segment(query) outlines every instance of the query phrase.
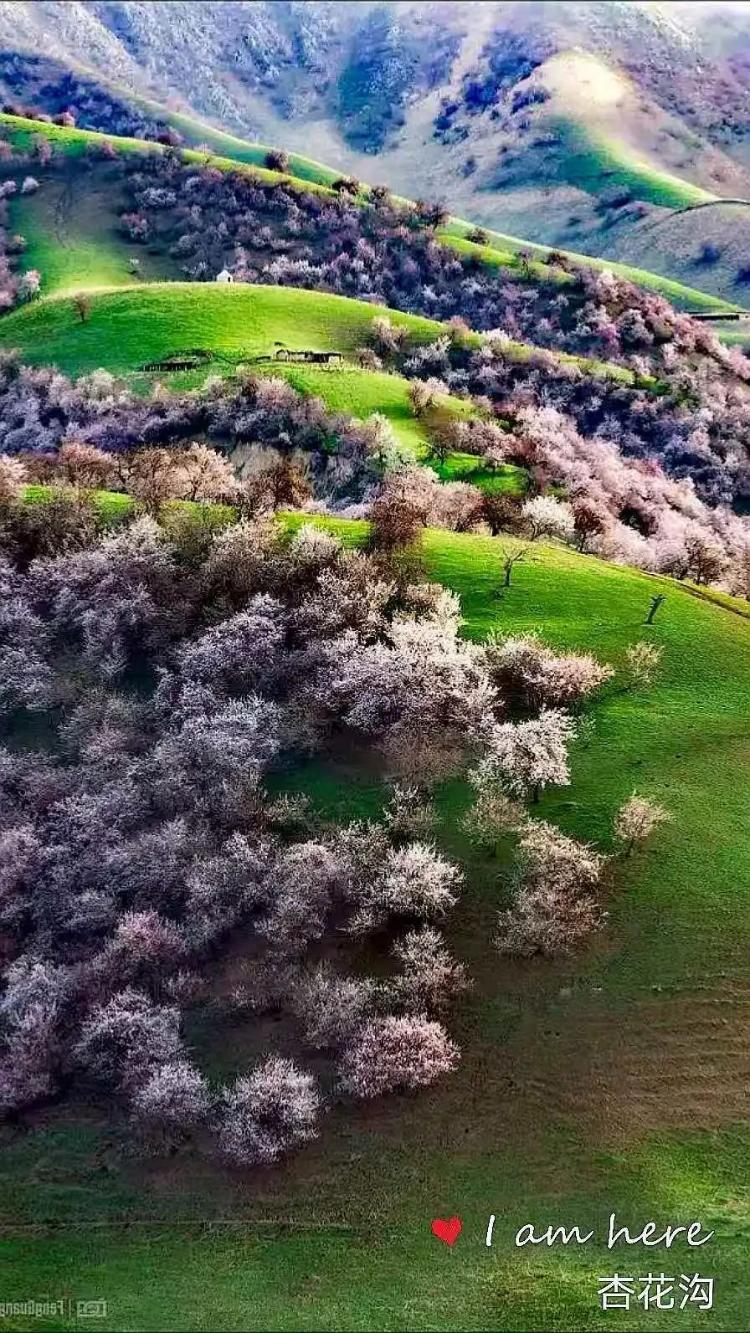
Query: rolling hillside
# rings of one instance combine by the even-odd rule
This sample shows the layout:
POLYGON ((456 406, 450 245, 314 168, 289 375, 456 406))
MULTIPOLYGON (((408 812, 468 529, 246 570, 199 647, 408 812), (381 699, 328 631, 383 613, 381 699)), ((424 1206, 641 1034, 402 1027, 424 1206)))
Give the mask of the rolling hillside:
MULTIPOLYGON (((750 622, 740 606, 719 607, 676 585, 543 545, 499 602, 500 555, 494 542, 477 537, 430 532, 426 547, 430 572, 460 594, 470 636, 539 627, 556 647, 588 648, 616 665, 632 641, 647 634, 666 654, 656 687, 644 694, 613 687, 593 710, 593 734, 575 748, 572 788, 545 798, 540 813, 580 836, 608 841, 611 815, 634 786, 663 802, 675 816, 653 846, 620 866, 612 888, 608 935, 583 954, 561 963, 498 964, 487 947, 498 894, 498 866, 468 847, 457 820, 467 797, 459 783, 440 790, 440 844, 468 858, 469 878, 451 942, 477 978, 455 1024, 465 1053, 459 1073, 429 1094, 359 1110, 353 1120, 334 1105, 320 1140, 274 1176, 221 1173, 197 1157, 156 1167, 119 1156, 110 1130, 94 1116, 52 1108, 39 1118, 34 1138, 4 1143, 2 1174, 6 1299, 20 1299, 29 1290, 71 1290, 91 1298, 104 1292, 120 1328, 396 1329, 406 1309, 414 1329, 578 1330, 642 1326, 597 1308, 597 1279, 623 1265, 601 1242, 610 1212, 635 1228, 648 1217, 685 1223, 698 1216, 717 1236, 702 1265, 716 1277, 716 1305, 710 1326, 721 1333, 744 1328, 750 1146, 745 1046, 750 999, 748 964, 750 852, 741 830, 747 767, 750 622), (513 1245, 515 1230, 526 1221, 594 1227, 598 1239, 585 1247, 520 1253, 513 1245), (464 1231, 451 1253, 430 1235, 430 1218, 455 1213, 462 1217, 464 1231), (655 588, 668 596, 655 625, 644 631, 643 617, 655 588), (496 1215, 493 1248, 483 1242, 490 1212, 496 1215)), ((382 797, 378 777, 349 758, 307 765, 284 780, 285 789, 308 791, 322 813, 368 816, 382 797)), ((227 1045, 209 1021, 191 1031, 191 1044, 207 1068, 224 1079, 244 1067, 246 1033, 240 1022, 227 1045)), ((696 1256, 680 1243, 662 1259, 692 1273, 696 1256)), ((362 525, 337 523, 346 540, 362 540, 362 525)), ((666 1312, 664 1328, 691 1327, 666 1312)))
MULTIPOLYGON (((72 1059, 58 1096, 38 1095, 0 1126, 1 1323, 9 1301, 61 1300, 42 1318, 10 1313, 8 1327, 73 1333, 83 1301, 105 1301, 110 1329, 284 1333, 537 1333, 750 1333, 747 1299, 750 1147, 750 602, 690 580, 693 566, 653 562, 675 579, 581 554, 611 498, 619 526, 641 543, 661 519, 654 439, 703 468, 715 443, 706 425, 719 399, 738 455, 747 394, 733 359, 695 339, 669 381, 663 306, 641 342, 560 342, 560 346, 607 347, 622 365, 496 337, 469 375, 442 356, 453 395, 434 387, 441 413, 487 417, 540 450, 510 453, 525 469, 459 453, 432 465, 440 478, 523 494, 532 475, 541 504, 580 503, 561 541, 531 540, 527 518, 467 532, 428 528, 391 558, 356 562, 390 606, 417 605, 425 577, 458 595, 465 638, 538 634, 555 650, 592 654, 613 671, 596 692, 572 703, 571 785, 548 785, 526 813, 605 853, 605 923, 568 955, 505 956, 496 950, 497 915, 514 897, 509 838, 486 850, 464 822, 473 791, 458 763, 436 782, 436 827, 420 835, 462 868, 458 906, 437 923, 473 982, 444 1019, 462 1054, 456 1073, 416 1093, 347 1101, 322 1043, 303 1052, 324 1093, 319 1135, 271 1166, 209 1155, 207 1116, 160 1157, 134 1153, 130 1106, 112 1081, 100 1095, 72 1059), (715 1279, 714 1309, 604 1311, 597 1294, 606 1275, 698 1272, 715 1279), (610 1215, 629 1227, 700 1224, 714 1235, 704 1249, 606 1247, 610 1215), (612 822, 634 792, 669 812, 651 840, 622 852, 612 822), (516 1232, 528 1223, 594 1232, 587 1244, 517 1246, 516 1232), (451 1249, 430 1232, 433 1218, 458 1216, 463 1230, 451 1249), (654 650, 650 685, 629 669, 634 645, 654 650), (555 412, 554 379, 569 381, 568 418, 555 412), (655 434, 636 436, 639 415, 655 434)), ((45 913, 62 804, 89 860, 105 866, 137 950, 156 884, 135 885, 155 831, 177 840, 163 935, 181 916, 186 866, 215 916, 222 886, 210 873, 231 827, 202 772, 213 682, 227 639, 178 695, 178 664, 228 619, 247 622, 223 705, 237 741, 249 660, 266 632, 271 646, 252 686, 277 708, 294 675, 305 687, 371 592, 354 569, 344 614, 307 643, 304 620, 336 578, 336 557, 307 542, 302 557, 327 573, 305 582, 283 542, 273 574, 258 575, 274 522, 287 535, 308 522, 373 551, 368 523, 312 514, 258 511, 227 562, 207 563, 212 531, 238 518, 235 507, 102 490, 171 455, 160 448, 109 461, 126 439, 170 444, 170 391, 204 390, 181 443, 241 439, 286 465, 298 443, 286 418, 260 412, 255 383, 229 407, 211 380, 249 367, 354 418, 383 414, 404 451, 425 460, 431 442, 406 378, 361 353, 376 346, 407 374, 443 375, 417 354, 449 330, 456 360, 482 338, 469 328, 302 286, 186 280, 177 241, 166 225, 138 245, 118 221, 127 201, 121 155, 170 152, 159 142, 0 115, 0 140, 54 145, 54 162, 33 167, 40 188, 9 197, 10 228, 26 237, 22 265, 42 273, 41 295, 0 316, 0 351, 76 379, 103 368, 136 395, 98 436, 108 405, 3 361, 8 422, 23 422, 32 483, 0 499, 0 532, 22 574, 0 559, 29 654, 46 633, 63 690, 8 716, 1 758, 9 774, 27 743, 53 750, 45 729, 54 710, 64 747, 84 749, 104 788, 123 771, 123 839, 83 838, 89 794, 39 766, 39 827, 52 807, 50 860, 33 860, 17 936, 45 913), (109 467, 83 496, 55 488, 50 449, 39 437, 67 395, 80 467, 109 467), (186 773, 202 773, 200 804, 169 804, 176 748, 154 749, 155 717, 173 709, 172 730, 198 736, 186 773), (127 563, 78 546, 73 522, 112 527, 147 506, 127 563), (34 520, 40 532, 60 525, 65 562, 84 588, 78 620, 75 584, 32 557, 34 520), (159 651, 110 665, 110 640, 137 641, 140 614, 159 651), (65 615, 102 673, 66 662, 65 615), (372 339, 376 316, 407 332, 406 349, 372 339), (201 841, 180 864, 179 840, 194 812, 201 841), (289 619, 274 621, 286 584, 303 589, 289 619), (136 789, 160 763, 165 777, 152 802, 136 789), (178 602, 188 610, 173 638, 158 636, 178 602), (340 354, 331 365, 293 359, 300 351, 340 354), (296 655, 285 678, 276 639, 296 655), (106 137, 115 156, 87 154, 106 137)), ((317 193, 312 224, 320 229, 338 172, 316 156, 415 194, 444 191, 456 213, 422 244, 446 262, 442 244, 483 261, 469 276, 480 292, 499 266, 519 302, 538 283, 549 308, 569 311, 572 277, 549 244, 565 237, 568 258, 619 273, 687 310, 737 310, 742 230, 711 263, 694 252, 715 222, 714 190, 743 187, 745 169, 717 89, 723 50, 689 109, 679 99, 704 47, 664 7, 565 4, 571 45, 561 48, 556 6, 507 4, 173 4, 170 26, 153 3, 0 3, 0 82, 17 97, 30 80, 31 52, 52 36, 55 62, 86 82, 89 107, 179 128, 181 160, 317 193), (266 169, 264 141, 298 148, 286 174, 266 169), (461 214, 498 223, 483 238, 461 214), (583 241, 619 258, 587 259, 583 241)), ((191 999, 162 989, 183 1010, 186 1054, 223 1108, 229 1086, 270 1050, 296 1060, 302 1044, 281 1004, 226 1003, 222 987, 264 965, 331 963, 371 977, 382 1008, 388 959, 381 939, 359 935, 347 959, 340 876, 309 955, 257 942, 281 892, 270 861, 257 871, 267 896, 172 961, 200 973, 191 999)), ((312 816, 289 834, 297 806, 280 803, 266 826, 256 789, 243 787, 241 844, 326 845, 333 822, 381 820, 393 758, 336 717, 320 745, 290 712, 287 730, 258 782, 274 797, 306 797, 312 816)), ((105 894, 82 889, 84 926, 74 926, 68 982, 76 1002, 91 913, 94 1002, 113 955, 105 894)), ((696 518, 705 506, 690 482, 684 535, 673 509, 664 548, 707 540, 696 518)), ((250 214, 248 246, 295 261, 294 245, 250 214)), ((163 986, 148 940, 131 985, 163 986)), ((313 447, 328 462, 337 437, 326 421, 313 447)), ((164 494, 228 496, 232 476, 208 493, 193 485, 164 494)), ((586 320, 609 315, 580 283, 586 320)), ((33 77, 61 97, 46 56, 33 77)), ((395 240, 408 261, 408 230, 395 212, 395 240)), ((636 331, 641 314, 631 290, 621 302, 636 331)), ((715 500, 718 527, 741 521, 715 500)), ((494 720, 489 689, 476 732, 494 720)), ((20 185, 28 165, 0 164, 20 185)), ((353 236, 362 214, 352 206, 344 222, 353 236)), ((515 701, 497 719, 529 716, 515 701)), ((358 643, 381 643, 367 622, 358 643)))
MULTIPOLYGON (((423 317, 332 294, 288 287, 155 282, 119 290, 90 289, 90 309, 83 321, 73 301, 65 296, 43 298, 0 319, 0 346, 18 351, 25 363, 53 365, 74 376, 102 367, 120 375, 139 371, 146 364, 192 347, 217 352, 217 368, 221 373, 223 355, 234 366, 245 356, 270 355, 278 342, 293 350, 306 348, 352 355, 367 342, 373 318, 382 314, 407 330, 414 343, 433 341, 445 326, 423 317)), ((634 374, 620 365, 559 353, 559 359, 578 365, 585 373, 629 384, 634 374)), ((534 350, 529 344, 511 342, 506 350, 510 359, 526 360, 534 350)), ((466 343, 479 345, 479 334, 466 333, 466 343)))
MULTIPOLYGON (((125 205, 121 186, 105 162, 79 170, 79 161, 86 149, 103 141, 112 142, 120 153, 164 152, 156 143, 47 124, 0 113, 0 130, 10 144, 24 151, 39 137, 47 139, 68 167, 38 171, 45 187, 36 195, 11 199, 11 222, 28 242, 24 263, 41 271, 45 295, 98 285, 125 285, 136 280, 127 261, 137 257, 142 278, 165 279, 179 277, 178 264, 163 251, 156 255, 127 243, 116 223, 125 205)), ((478 246, 467 240, 476 224, 453 217, 438 233, 441 241, 463 253, 474 253, 491 265, 511 269, 516 277, 565 282, 565 275, 548 260, 552 249, 517 237, 489 230, 486 244, 478 246), (519 262, 519 253, 530 252, 535 257, 528 271, 519 262)), ((211 165, 223 170, 245 169, 266 183, 282 179, 294 189, 327 192, 334 173, 308 160, 292 157, 287 176, 263 168, 267 149, 227 135, 215 135, 215 143, 229 156, 211 158, 211 165)), ((562 251, 571 261, 600 269, 610 268, 625 278, 670 300, 679 309, 693 311, 736 310, 743 306, 626 263, 613 262, 569 250, 562 251)), ((196 149, 183 149, 184 161, 204 162, 207 156, 196 149)), ((193 139, 198 142, 205 128, 190 121, 193 139)), ((361 199, 364 204, 368 187, 364 185, 361 199)))
MULTIPOLYGON (((746 138, 750 92, 741 59, 741 26, 722 44, 678 5, 621 3, 464 3, 458 6, 391 0, 386 4, 171 4, 0 4, 0 80, 8 96, 56 111, 78 105, 83 123, 115 131, 134 119, 172 128, 219 153, 257 163, 260 142, 290 149, 296 175, 328 183, 339 170, 386 182, 400 193, 443 197, 455 213, 539 243, 636 262, 636 266, 743 301, 737 270, 723 275, 672 265, 668 246, 651 248, 638 224, 696 199, 750 196, 746 138)), ((702 218, 695 220, 696 251, 707 236, 702 218)))

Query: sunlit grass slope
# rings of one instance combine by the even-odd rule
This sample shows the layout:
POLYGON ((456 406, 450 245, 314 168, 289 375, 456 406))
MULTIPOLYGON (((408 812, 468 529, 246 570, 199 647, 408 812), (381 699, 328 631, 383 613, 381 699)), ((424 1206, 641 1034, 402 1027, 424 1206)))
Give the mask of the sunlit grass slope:
POLYGON ((662 207, 679 208, 692 204, 708 201, 716 197, 709 192, 675 175, 655 167, 618 139, 596 131, 593 127, 561 118, 551 121, 561 138, 561 148, 558 164, 560 178, 594 195, 604 188, 615 186, 628 188, 633 197, 662 207))
MULTIPOLYGON (((58 153, 71 158, 80 157, 92 147, 107 142, 115 146, 119 152, 147 154, 162 153, 168 150, 157 142, 35 121, 0 112, 0 132, 13 146, 22 151, 29 151, 38 136, 48 139, 58 153)), ((283 173, 263 167, 262 162, 266 150, 259 151, 259 161, 227 157, 191 148, 180 148, 179 152, 182 160, 188 163, 205 163, 209 156, 212 167, 225 171, 245 170, 260 180, 272 184, 283 180, 292 188, 330 195, 331 191, 327 184, 320 183, 310 175, 306 179, 298 178, 292 173, 283 173)))
MULTIPOLYGON (((441 789, 439 842, 465 860, 468 880, 450 932, 453 949, 468 962, 477 986, 449 1022, 464 1050, 459 1072, 431 1093, 352 1110, 333 1103, 320 1140, 273 1173, 219 1173, 195 1157, 144 1170, 116 1153, 110 1134, 91 1113, 76 1120, 58 1110, 31 1137, 9 1136, 0 1161, 4 1227, 4 1300, 21 1299, 30 1291, 105 1297, 117 1329, 370 1330, 557 1330, 646 1329, 645 1318, 600 1310, 599 1278, 611 1273, 704 1272, 716 1280, 714 1313, 659 1311, 660 1330, 745 1330, 750 1151, 742 1061, 750 934, 750 845, 745 816, 750 756, 750 625, 743 604, 725 610, 680 586, 553 547, 537 547, 500 598, 502 545, 487 538, 432 532, 425 541, 428 570, 460 594, 470 636, 538 628, 558 647, 587 648, 618 667, 629 644, 646 637, 664 650, 661 674, 648 693, 608 687, 573 755, 573 785, 550 794, 536 813, 607 847, 613 811, 634 788, 666 804, 674 820, 614 875, 609 931, 597 945, 557 966, 538 962, 515 966, 494 957, 490 943, 504 862, 482 860, 458 824, 468 794, 460 782, 441 789), (625 1224, 701 1221, 717 1235, 704 1249, 605 1250, 602 1240, 611 1211, 625 1224), (594 1228, 597 1237, 585 1246, 515 1249, 513 1235, 526 1222, 594 1228), (456 1213, 464 1230, 451 1251, 430 1235, 430 1219, 456 1213), (653 591, 668 595, 652 627, 643 624, 653 591), (496 1214, 493 1248, 484 1244, 489 1213, 496 1214)), ((374 815, 384 795, 376 775, 348 764, 313 762, 288 777, 326 814, 374 815)), ((189 1034, 197 1060, 220 1078, 246 1069, 242 1024, 228 1035, 209 1021, 189 1034)), ((363 540, 363 525, 333 523, 347 540, 363 540)))
MULTIPOLYGON (((432 320, 346 297, 297 288, 247 284, 221 285, 210 283, 156 282, 120 290, 89 291, 91 311, 83 322, 72 299, 61 297, 40 298, 0 319, 0 347, 15 348, 29 364, 53 364, 73 376, 100 367, 121 375, 186 348, 206 348, 235 361, 245 356, 273 353, 278 342, 293 350, 338 351, 348 356, 367 343, 373 318, 381 314, 408 331, 414 342, 429 342, 447 331, 444 325, 432 320)), ((632 371, 612 363, 558 353, 560 360, 578 365, 586 373, 627 383, 634 381, 632 371)), ((505 349, 508 357, 522 362, 534 354, 533 345, 510 342, 505 349)), ((464 336, 468 345, 479 345, 481 335, 469 332, 464 336)))
POLYGON ((0 346, 18 348, 24 360, 32 364, 52 364, 74 376, 101 367, 119 374, 135 371, 144 364, 188 348, 206 348, 240 361, 244 355, 273 354, 276 341, 293 350, 304 348, 350 354, 366 342, 374 316, 387 313, 394 323, 406 328, 416 341, 430 341, 443 330, 436 322, 334 295, 285 287, 178 283, 155 283, 119 291, 92 291, 90 316, 82 323, 71 299, 61 297, 37 301, 0 321, 0 346))

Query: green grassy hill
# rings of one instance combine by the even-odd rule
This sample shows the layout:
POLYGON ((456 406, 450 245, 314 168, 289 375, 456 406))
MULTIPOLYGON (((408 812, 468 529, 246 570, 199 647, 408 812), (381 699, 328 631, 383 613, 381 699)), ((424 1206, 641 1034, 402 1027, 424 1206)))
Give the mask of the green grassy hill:
MULTIPOLYGON (((319 1141, 274 1172, 223 1172, 196 1157, 149 1166, 119 1155, 113 1135, 92 1109, 51 1108, 28 1139, 5 1129, 1 1167, 5 1301, 35 1292, 105 1299, 117 1329, 370 1330, 554 1330, 646 1329, 647 1317, 600 1310, 597 1279, 615 1273, 703 1273, 716 1279, 714 1312, 659 1311, 660 1330, 745 1330, 750 1151, 745 1033, 750 1001, 750 849, 745 816, 750 738, 746 704, 750 677, 750 622, 745 604, 718 605, 685 587, 541 545, 501 599, 501 547, 491 539, 434 532, 425 540, 429 571, 461 595, 468 635, 540 628, 555 646, 590 649, 617 667, 628 644, 646 637, 665 651, 659 680, 647 694, 608 687, 573 755, 573 786, 548 795, 538 811, 572 833, 608 844, 612 815, 633 788, 662 802, 674 815, 650 846, 614 869, 608 930, 590 949, 558 964, 498 961, 489 943, 502 888, 502 861, 487 861, 466 843, 458 822, 468 794, 460 782, 441 788, 439 842, 467 863, 467 884, 450 932, 453 950, 468 963, 477 985, 450 1023, 464 1050, 459 1072, 429 1093, 350 1110, 333 1103, 319 1141), (703 1249, 604 1249, 609 1213, 636 1229, 649 1219, 682 1224, 698 1218, 717 1235, 703 1249), (586 1246, 515 1248, 514 1232, 526 1222, 594 1228, 597 1238, 586 1246), (433 1216, 460 1215, 464 1230, 451 1251, 429 1233, 433 1216), (653 627, 642 625, 652 593, 668 594, 653 627), (493 1247, 484 1245, 489 1214, 496 1214, 493 1247)), ((369 815, 383 795, 377 775, 348 761, 314 761, 286 777, 283 786, 307 791, 323 814, 369 815)), ((240 1022, 229 1036, 207 1019, 188 1034, 200 1063, 219 1078, 245 1069, 245 1034, 240 1022)), ((346 540, 361 541, 363 525, 334 523, 346 540)), ((54 1317, 39 1327, 73 1327, 54 1317)))
MULTIPOLYGON (((445 332, 445 326, 432 320, 346 297, 304 289, 247 284, 221 285, 210 283, 156 282, 123 289, 89 290, 90 311, 83 322, 72 299, 65 296, 47 297, 17 309, 0 320, 0 347, 17 349, 23 360, 32 365, 51 364, 74 376, 102 367, 116 374, 132 374, 145 364, 189 348, 205 348, 229 359, 229 369, 245 356, 273 354, 276 341, 293 350, 306 348, 350 355, 367 343, 372 321, 378 314, 407 329, 414 342, 429 342, 445 332)), ((633 373, 616 364, 559 353, 559 359, 578 365, 585 372, 631 384, 633 373)), ((532 345, 510 342, 506 355, 523 361, 535 351, 532 345)), ((480 335, 468 332, 466 343, 479 345, 480 335)), ((210 368, 226 372, 226 364, 219 361, 210 368)))
MULTIPOLYGON (((210 284, 157 284, 91 294, 91 315, 82 323, 71 298, 61 297, 39 301, 0 323, 0 347, 18 349, 26 363, 53 365, 73 377, 100 368, 127 378, 137 391, 145 392, 158 381, 177 391, 201 387, 209 374, 231 375, 244 357, 273 354, 277 340, 290 348, 339 351, 349 358, 368 341, 371 320, 379 313, 387 313, 393 323, 407 328, 415 341, 434 339, 443 327, 431 321, 336 296, 289 288, 242 285, 223 287, 210 284), (203 347, 225 359, 211 361, 197 370, 139 372, 143 364, 190 347, 203 347)), ((299 393, 320 397, 330 410, 363 419, 377 412, 387 418, 399 443, 418 458, 426 456, 430 438, 423 422, 416 417, 409 395, 409 381, 397 374, 365 370, 348 360, 340 367, 278 362, 253 367, 256 373, 284 377, 299 393)), ((490 473, 477 467, 477 459, 455 454, 438 472, 448 480, 470 480, 485 489, 523 489, 525 473, 510 465, 490 473)), ((468 418, 476 411, 471 403, 446 394, 443 405, 458 418, 468 418)))
POLYGON ((24 360, 32 364, 52 364, 73 376, 102 367, 120 375, 136 371, 144 364, 188 348, 206 348, 230 358, 232 366, 247 356, 273 353, 276 340, 292 350, 306 348, 350 354, 366 342, 373 317, 386 313, 397 325, 407 328, 415 341, 431 341, 443 328, 433 321, 374 306, 365 302, 301 289, 243 284, 180 283, 152 283, 123 290, 92 290, 90 316, 82 323, 70 298, 50 297, 16 310, 0 322, 0 346, 18 348, 24 360))
MULTIPOLYGON (((71 289, 74 284, 87 285, 92 277, 100 283, 125 283, 130 279, 124 253, 142 258, 143 247, 128 247, 115 227, 118 211, 117 201, 109 198, 106 184, 97 191, 97 173, 93 181, 75 187, 82 200, 76 199, 75 226, 71 236, 61 235, 58 198, 67 186, 49 177, 39 194, 12 202, 12 226, 23 233, 31 243, 24 262, 42 271, 45 293, 71 289)), ((294 188, 328 192, 337 173, 309 159, 290 154, 290 175, 282 176, 263 167, 267 148, 218 131, 175 113, 165 113, 165 118, 195 143, 206 144, 212 151, 211 163, 223 170, 247 169, 264 181, 284 180, 294 188)), ((475 224, 453 217, 440 232, 440 240, 463 253, 474 253, 493 266, 508 267, 521 279, 526 272, 518 260, 518 251, 530 251, 536 258, 529 271, 530 277, 562 284, 566 279, 559 269, 546 262, 552 248, 489 229, 487 246, 476 247, 465 240, 475 224)), ((160 144, 36 122, 0 113, 0 134, 17 147, 25 150, 38 134, 50 140, 56 152, 74 161, 91 145, 108 139, 122 152, 164 152, 160 144)), ((639 267, 567 250, 563 252, 573 261, 600 269, 608 268, 640 286, 654 290, 683 310, 735 310, 741 308, 706 292, 639 267)), ((162 258, 145 262, 145 275, 164 278, 176 276, 176 266, 162 258)), ((186 161, 204 161, 206 154, 190 147, 182 151, 186 161)), ((156 104, 148 104, 154 115, 156 104)))
MULTIPOLYGON (((339 296, 286 287, 153 282, 147 285, 89 292, 90 310, 83 322, 71 296, 48 297, 21 308, 0 320, 0 348, 17 350, 25 363, 53 366, 74 377, 102 368, 127 379, 138 392, 146 392, 158 381, 178 391, 200 387, 209 374, 231 375, 245 359, 258 373, 284 376, 300 393, 318 395, 331 410, 364 418, 378 411, 388 419, 400 444, 420 459, 428 453, 429 437, 424 424, 413 412, 407 380, 400 375, 361 369, 350 359, 338 366, 319 367, 278 361, 252 366, 253 356, 273 355, 277 342, 293 350, 339 351, 348 359, 369 342, 372 319, 380 313, 408 330, 413 342, 432 341, 444 328, 434 321, 339 296), (190 348, 206 349, 214 357, 193 371, 142 371, 143 366, 190 348)), ((468 480, 484 489, 524 489, 524 473, 511 465, 489 473, 468 455, 454 455, 436 471, 446 480, 468 480)), ((581 358, 572 359, 589 373, 628 382, 633 376, 623 368, 581 358)), ((469 417, 476 410, 466 401, 447 395, 444 406, 458 417, 469 417)), ((523 361, 533 350, 524 344, 511 344, 507 353, 523 361)))

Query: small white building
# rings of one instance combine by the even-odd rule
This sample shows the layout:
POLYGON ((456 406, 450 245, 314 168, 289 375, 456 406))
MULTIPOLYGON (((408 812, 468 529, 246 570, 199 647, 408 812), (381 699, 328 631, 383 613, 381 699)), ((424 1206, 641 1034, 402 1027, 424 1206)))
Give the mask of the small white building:
POLYGON ((234 276, 225 268, 217 274, 215 281, 221 284, 230 284, 234 282, 234 276))

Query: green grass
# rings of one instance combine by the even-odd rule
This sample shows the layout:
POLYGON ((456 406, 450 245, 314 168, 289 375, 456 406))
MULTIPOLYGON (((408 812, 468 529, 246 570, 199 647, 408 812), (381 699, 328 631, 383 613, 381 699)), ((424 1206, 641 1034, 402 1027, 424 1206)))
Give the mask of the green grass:
POLYGON ((488 468, 483 465, 483 460, 475 455, 463 453, 453 453, 442 463, 434 462, 430 465, 441 479, 448 482, 458 481, 469 482, 490 493, 499 492, 522 494, 527 490, 528 475, 525 469, 511 464, 505 464, 495 468, 488 468))
MULTIPOLYGON (((196 148, 206 146, 220 156, 248 165, 263 166, 271 146, 252 142, 209 125, 196 117, 171 110, 144 99, 131 97, 132 101, 163 120, 179 132, 196 148)), ((289 174, 303 181, 330 187, 342 174, 313 159, 289 152, 289 174)))
POLYGON ((89 288, 133 285, 136 281, 171 278, 179 276, 178 264, 165 253, 154 257, 147 248, 128 241, 119 230, 118 217, 125 206, 121 182, 114 180, 108 168, 86 174, 75 169, 42 176, 41 188, 36 194, 28 196, 15 195, 10 201, 10 218, 12 230, 23 235, 28 245, 20 261, 23 269, 34 268, 42 274, 42 295, 63 294, 89 288), (138 258, 139 278, 135 278, 128 265, 131 257, 138 258))
MULTIPOLYGON (((135 372, 142 365, 186 348, 201 347, 237 360, 245 356, 273 353, 276 340, 293 349, 335 350, 349 355, 368 341, 372 319, 386 314, 394 324, 407 328, 414 342, 428 342, 445 332, 444 324, 350 298, 295 288, 245 284, 222 286, 210 283, 156 282, 120 290, 90 291, 91 309, 86 322, 81 322, 72 300, 62 297, 43 298, 14 311, 0 320, 0 347, 15 348, 29 364, 52 364, 74 376, 101 367, 121 375, 135 372)), ((595 359, 556 353, 561 361, 578 365, 585 373, 630 384, 634 374, 623 367, 595 359)), ((510 342, 505 355, 522 363, 536 351, 531 345, 510 342)), ((479 345, 479 334, 466 334, 467 345, 479 345)), ((644 385, 659 389, 656 380, 644 380, 644 385)))
POLYGON ((556 117, 548 120, 550 127, 557 131, 560 141, 560 150, 557 161, 557 173, 563 181, 595 195, 614 186, 627 188, 634 198, 666 208, 680 208, 692 204, 711 201, 716 196, 678 176, 655 167, 623 143, 578 122, 556 117))
MULTIPOLYGON (((426 454, 430 441, 424 423, 415 416, 409 395, 409 381, 400 375, 360 369, 352 365, 331 368, 279 363, 261 372, 265 374, 283 377, 296 390, 304 395, 320 397, 330 411, 364 419, 375 413, 383 415, 389 422, 399 443, 420 459, 426 454)), ((475 414, 475 407, 469 402, 446 394, 442 404, 458 419, 466 419, 475 414)))
MULTIPOLYGON (((49 140, 56 152, 63 157, 72 158, 81 157, 92 148, 105 142, 115 146, 119 152, 148 154, 163 153, 168 150, 158 142, 56 125, 0 113, 0 130, 5 138, 17 150, 27 152, 32 148, 36 138, 41 136, 49 140)), ((277 184, 283 181, 289 188, 330 196, 332 192, 328 185, 320 183, 311 176, 299 179, 292 174, 270 170, 258 163, 232 157, 225 157, 190 148, 177 150, 185 163, 205 163, 209 157, 212 167, 224 172, 245 171, 266 184, 277 184)))
POLYGON ((124 285, 132 281, 124 247, 116 238, 102 236, 96 214, 86 219, 77 218, 74 231, 68 231, 63 245, 56 233, 54 218, 56 202, 59 191, 52 190, 47 180, 38 197, 26 197, 12 201, 11 214, 13 229, 25 237, 27 245, 22 262, 25 269, 37 269, 43 276, 43 293, 48 294, 78 289, 82 287, 124 285))
MULTIPOLYGON (((249 165, 263 165, 269 147, 246 139, 217 128, 193 114, 177 111, 155 100, 136 94, 129 88, 121 88, 113 81, 108 85, 113 95, 122 98, 155 119, 172 127, 182 135, 186 144, 195 148, 206 146, 216 153, 249 165)), ((303 180, 328 186, 342 174, 321 163, 299 154, 289 153, 291 174, 303 180)), ((99 74, 97 80, 101 87, 107 86, 99 74)))
POLYGON ((285 287, 178 283, 155 283, 117 291, 91 292, 91 316, 82 324, 70 299, 48 298, 33 303, 0 320, 0 346, 19 349, 24 360, 32 364, 53 364, 66 373, 78 375, 100 367, 121 375, 182 349, 197 347, 209 349, 238 361, 247 356, 272 353, 277 340, 294 349, 336 350, 349 355, 367 340, 373 317, 387 313, 393 322, 407 329, 416 342, 433 340, 443 329, 436 322, 333 295, 285 287))
MULTIPOLYGON (((664 803, 675 816, 649 847, 615 870, 606 938, 562 965, 498 962, 489 944, 502 864, 486 862, 468 845, 457 821, 467 799, 461 783, 448 783, 440 793, 440 843, 466 860, 468 882, 450 934, 477 981, 450 1023, 464 1049, 460 1071, 433 1093, 350 1112, 334 1105, 319 1142, 276 1173, 219 1173, 197 1159, 145 1170, 118 1156, 109 1133, 90 1117, 54 1112, 34 1135, 7 1143, 0 1167, 4 1216, 31 1229, 4 1228, 3 1300, 43 1294, 108 1298, 111 1324, 119 1329, 356 1330, 625 1330, 747 1331, 750 1136, 743 1120, 743 1000, 750 977, 750 843, 746 829, 750 727, 747 716, 750 634, 746 604, 718 605, 678 585, 549 546, 537 548, 500 599, 501 544, 486 538, 433 532, 425 539, 429 570, 461 595, 468 634, 539 628, 556 647, 585 647, 618 666, 628 643, 647 637, 664 648, 663 669, 652 691, 632 694, 612 684, 591 712, 593 732, 574 747, 572 787, 548 794, 538 812, 573 833, 608 845, 612 814, 634 787, 664 803), (602 1313, 596 1302, 597 1277, 615 1272, 699 1272, 716 1278, 715 1312, 602 1313), (600 1238, 612 1210, 630 1226, 701 1219, 717 1236, 701 1250, 605 1250, 600 1238), (517 1250, 513 1233, 526 1221, 594 1227, 598 1238, 584 1248, 517 1250), (456 1212, 465 1229, 451 1252, 429 1235, 429 1220, 456 1212), (642 625, 651 595, 659 589, 668 595, 652 628, 642 625), (496 1213, 495 1246, 487 1251, 484 1234, 490 1212, 496 1213)), ((383 795, 373 772, 315 760, 290 777, 325 813, 373 813, 383 795)), ((211 1026, 195 1035, 199 1061, 224 1069, 242 1068, 242 1028, 223 1038, 211 1026)), ((365 526, 331 521, 347 541, 362 541, 365 526)), ((33 1327, 71 1327, 53 1320, 33 1327)))

